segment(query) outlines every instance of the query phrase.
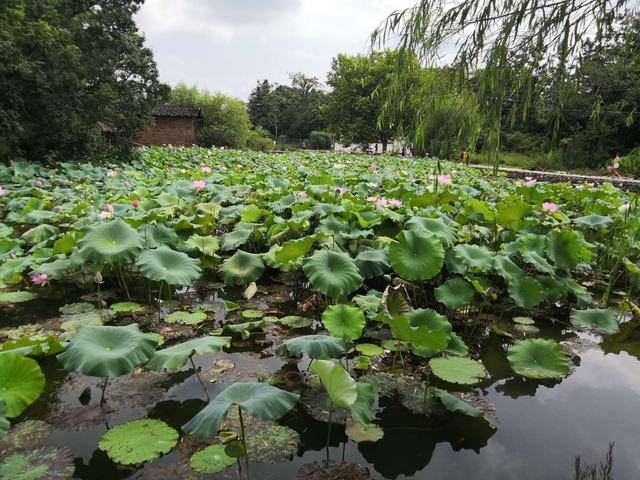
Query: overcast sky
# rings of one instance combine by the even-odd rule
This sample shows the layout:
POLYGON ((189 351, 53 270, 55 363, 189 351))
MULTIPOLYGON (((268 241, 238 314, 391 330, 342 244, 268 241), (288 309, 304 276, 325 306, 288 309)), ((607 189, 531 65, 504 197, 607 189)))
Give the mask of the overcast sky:
POLYGON ((280 83, 288 83, 288 73, 301 72, 315 76, 325 81, 332 57, 339 53, 367 53, 370 34, 388 14, 395 10, 413 5, 416 0, 147 0, 136 18, 139 27, 146 37, 146 43, 154 52, 162 80, 173 85, 181 81, 214 91, 219 91, 245 100, 257 81, 265 78, 280 83))

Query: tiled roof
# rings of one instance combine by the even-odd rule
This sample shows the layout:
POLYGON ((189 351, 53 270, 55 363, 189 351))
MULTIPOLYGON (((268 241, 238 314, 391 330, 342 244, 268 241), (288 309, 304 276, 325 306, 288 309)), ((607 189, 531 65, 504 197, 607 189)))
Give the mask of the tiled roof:
POLYGON ((163 105, 154 108, 153 113, 154 116, 161 116, 184 117, 200 117, 200 108, 195 106, 187 107, 183 107, 169 106, 163 105))

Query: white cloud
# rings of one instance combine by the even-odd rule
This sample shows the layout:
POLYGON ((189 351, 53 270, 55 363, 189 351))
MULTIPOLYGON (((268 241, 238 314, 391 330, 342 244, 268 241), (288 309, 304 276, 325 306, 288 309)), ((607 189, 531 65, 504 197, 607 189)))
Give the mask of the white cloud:
POLYGON ((136 18, 140 28, 147 38, 147 45, 154 50, 162 80, 172 84, 182 81, 212 90, 224 92, 245 99, 258 80, 265 78, 280 83, 288 82, 288 73, 300 71, 317 77, 324 81, 332 58, 339 53, 364 53, 369 49, 369 35, 389 13, 397 9, 413 5, 415 0, 245 0, 235 2, 228 0, 147 0, 136 18))

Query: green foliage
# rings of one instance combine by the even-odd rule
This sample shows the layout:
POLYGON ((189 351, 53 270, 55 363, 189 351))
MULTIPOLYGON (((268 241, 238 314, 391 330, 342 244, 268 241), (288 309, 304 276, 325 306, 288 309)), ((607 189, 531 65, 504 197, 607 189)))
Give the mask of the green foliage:
POLYGON ((451 309, 457 309, 470 304, 473 302, 475 292, 470 284, 462 278, 454 278, 449 280, 435 290, 436 299, 451 309))
POLYGON ((232 405, 236 405, 240 408, 263 420, 277 420, 294 407, 299 396, 266 384, 251 382, 237 382, 227 388, 213 399, 208 405, 186 424, 181 428, 189 435, 200 438, 214 438, 217 434, 219 425, 226 417, 232 405))
POLYGON ((551 340, 537 339, 530 339, 517 342, 510 348, 507 355, 509 362, 516 373, 525 377, 540 379, 543 378, 560 378, 566 376, 569 371, 569 364, 568 359, 559 344, 551 340))
POLYGON ((2 399, 0 399, 0 441, 4 438, 9 430, 10 426, 10 422, 7 420, 6 407, 6 402, 2 399))
POLYGON ((179 436, 178 432, 160 420, 148 419, 140 419, 119 425, 107 431, 100 440, 98 445, 99 449, 105 451, 109 457, 115 462, 126 465, 133 465, 155 459, 172 450, 177 443, 179 436))
POLYGON ((444 250, 440 242, 436 236, 420 231, 405 230, 398 235, 398 241, 390 244, 389 249, 389 260, 394 270, 401 276, 407 280, 427 280, 432 278, 440 272, 444 262, 444 250))
POLYGON ((482 417, 483 413, 462 400, 442 389, 434 388, 432 393, 439 398, 445 408, 449 411, 455 413, 461 413, 468 416, 475 417, 482 417))
POLYGON ((236 459, 228 455, 225 451, 225 446, 221 444, 214 444, 216 445, 211 445, 197 452, 191 456, 190 461, 191 468, 197 472, 209 474, 221 472, 230 466, 236 464, 236 459))
POLYGON ((177 370, 185 366, 189 358, 195 354, 208 355, 219 353, 225 347, 229 347, 231 343, 231 337, 220 337, 209 336, 190 340, 155 352, 145 367, 151 370, 157 371, 168 370, 177 370))
POLYGON ((204 311, 198 310, 193 312, 181 311, 176 311, 164 317, 164 321, 170 324, 177 323, 187 325, 197 325, 201 323, 207 319, 207 315, 204 311))
POLYGON ((346 353, 346 347, 343 339, 324 335, 309 335, 305 336, 300 336, 288 339, 273 348, 275 355, 283 356, 286 354, 297 356, 301 356, 303 353, 308 355, 311 359, 324 358, 338 358, 346 353))
POLYGON ((127 326, 85 326, 81 327, 63 352, 56 357, 66 369, 91 376, 106 377, 116 377, 130 373, 138 366, 147 362, 153 354, 158 341, 142 333, 135 323, 127 326))
POLYGON ((433 374, 441 379, 451 383, 466 384, 473 384, 477 383, 487 376, 487 372, 481 362, 461 357, 440 357, 429 360, 429 365, 433 374))
POLYGON ((198 260, 190 258, 187 254, 173 250, 166 246, 162 246, 152 250, 144 250, 138 257, 136 264, 143 275, 151 280, 158 282, 163 281, 170 285, 189 285, 194 281, 200 277, 201 271, 198 260))
POLYGON ((304 260, 303 269, 305 274, 317 290, 333 298, 338 298, 351 293, 360 287, 363 281, 361 276, 353 259, 346 254, 324 249, 315 252, 312 256, 304 260))
POLYGON ((18 416, 32 403, 38 399, 44 388, 45 384, 45 378, 38 364, 35 360, 28 358, 16 353, 0 354, 0 402, 4 403, 6 410, 5 415, 10 418, 18 416))
POLYGON ((113 264, 118 265, 132 262, 143 246, 141 238, 136 230, 120 219, 115 220, 107 223, 97 225, 90 228, 80 243, 80 255, 87 261, 96 265, 113 264))
POLYGON ((604 334, 614 334, 618 333, 619 327, 615 312, 609 309, 589 309, 585 310, 572 310, 570 317, 571 324, 575 326, 588 328, 604 334))
POLYGON ((362 335, 362 331, 366 323, 364 315, 360 309, 342 304, 328 306, 322 316, 322 321, 325 327, 333 337, 341 338, 345 340, 356 340, 362 335))
POLYGON ((309 135, 309 139, 307 144, 308 148, 316 150, 327 150, 333 148, 332 136, 325 132, 316 131, 312 131, 309 135))
POLYGON ((245 285, 258 280, 263 274, 265 267, 260 255, 248 253, 238 249, 231 257, 225 260, 220 268, 220 272, 226 285, 245 285))

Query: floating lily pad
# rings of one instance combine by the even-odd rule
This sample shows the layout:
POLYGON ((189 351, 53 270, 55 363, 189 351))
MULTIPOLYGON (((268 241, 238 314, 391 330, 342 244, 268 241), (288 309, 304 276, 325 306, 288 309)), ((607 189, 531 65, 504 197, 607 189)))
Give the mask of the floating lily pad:
POLYGON ((298 433, 290 428, 278 425, 270 425, 256 434, 247 437, 247 445, 248 455, 251 460, 263 463, 280 463, 288 460, 298 452, 300 437, 298 433))
POLYGON ((527 325, 533 325, 535 322, 532 318, 528 317, 519 316, 513 318, 512 321, 518 324, 527 325))
POLYGON ((433 373, 441 379, 451 383, 466 384, 472 384, 477 383, 483 379, 487 374, 486 370, 481 362, 461 357, 440 357, 431 359, 429 364, 433 373))
POLYGON ((26 408, 29 405, 38 399, 44 388, 45 384, 45 378, 38 364, 35 360, 13 353, 8 353, 0 356, 0 401, 4 402, 6 406, 6 416, 10 418, 20 415, 26 408))
POLYGON ((609 309, 589 309, 585 310, 574 310, 571 312, 570 319, 572 325, 591 329, 604 334, 616 334, 619 330, 619 325, 615 313, 609 309))
POLYGON ((313 322, 313 320, 309 318, 293 315, 289 315, 291 316, 286 316, 279 319, 279 323, 288 327, 298 329, 307 328, 311 326, 313 322))
POLYGON ((380 347, 374 344, 368 343, 362 343, 364 344, 359 344, 355 346, 355 350, 359 352, 364 355, 371 356, 378 356, 383 354, 384 350, 380 347))
POLYGON ((264 317, 265 313, 259 310, 253 309, 246 309, 248 310, 243 310, 241 314, 242 314, 243 318, 251 320, 252 319, 259 319, 264 317))
POLYGON ((40 420, 27 420, 15 425, 10 431, 4 440, 0 441, 0 457, 21 450, 30 451, 43 446, 51 434, 52 428, 48 423, 40 420))
POLYGON ((103 324, 103 321, 100 315, 100 313, 96 310, 70 315, 65 315, 61 317, 62 322, 60 327, 67 332, 75 332, 79 327, 86 326, 99 326, 103 324))
POLYGON ((539 333, 540 329, 534 325, 530 325, 516 324, 513 328, 517 331, 526 335, 534 335, 538 333, 539 333))
POLYGON ((129 313, 133 312, 133 313, 142 311, 144 307, 137 303, 133 302, 121 302, 113 304, 109 307, 109 311, 116 313, 129 313))
POLYGON ((25 291, 17 291, 13 292, 0 292, 0 302, 15 303, 20 303, 27 302, 32 300, 36 297, 33 293, 25 291))
POLYGON ((551 340, 537 339, 530 339, 517 342, 510 348, 507 354, 508 359, 514 371, 520 375, 531 378, 560 378, 566 376, 569 371, 569 363, 567 358, 560 345, 556 342, 551 340))
POLYGON ((358 422, 348 419, 345 431, 346 435, 352 440, 357 443, 366 442, 375 442, 383 438, 384 434, 383 430, 378 426, 374 424, 364 425, 358 422))
POLYGON ((24 451, 16 452, 4 458, 0 459, 0 478, 10 480, 62 480, 71 479, 74 473, 75 467, 73 463, 73 454, 69 449, 54 447, 43 447, 30 451, 24 451))
POLYGON ((168 323, 177 323, 187 325, 196 325, 201 323, 206 320, 207 316, 205 312, 199 310, 194 312, 176 311, 164 317, 164 321, 168 323))
POLYGON ((192 455, 190 461, 191 468, 197 472, 209 474, 220 472, 232 465, 236 464, 236 459, 228 455, 225 451, 225 445, 220 444, 216 444, 199 451, 192 455))
POLYGON ((79 302, 65 305, 60 307, 59 312, 63 315, 75 315, 95 311, 96 307, 92 304, 87 302, 79 302))
POLYGON ((45 356, 57 354, 64 349, 59 340, 55 336, 36 335, 31 337, 23 337, 16 340, 9 340, 1 344, 0 345, 0 354, 7 352, 24 353, 25 355, 36 356, 45 356))
POLYGON ((178 441, 179 435, 177 431, 169 426, 163 421, 151 419, 140 419, 119 425, 106 432, 99 442, 98 447, 105 452, 115 462, 127 465, 133 465, 151 460, 171 451, 178 441))

